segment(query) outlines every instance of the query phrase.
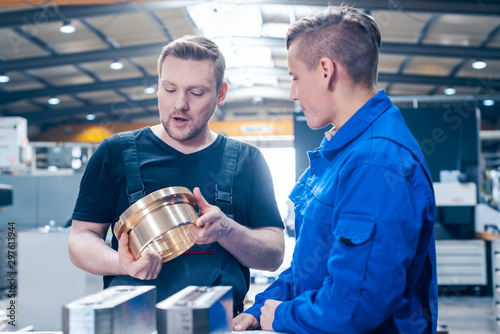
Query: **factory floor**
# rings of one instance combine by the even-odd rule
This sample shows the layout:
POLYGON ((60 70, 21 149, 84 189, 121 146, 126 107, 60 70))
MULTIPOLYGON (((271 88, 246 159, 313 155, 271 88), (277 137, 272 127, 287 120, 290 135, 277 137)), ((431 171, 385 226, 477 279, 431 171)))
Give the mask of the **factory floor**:
MULTIPOLYGON (((493 298, 490 296, 465 295, 458 292, 451 292, 447 293, 441 293, 438 300, 438 321, 443 334, 495 334, 494 321, 494 307, 493 298)), ((248 296, 249 301, 254 299, 255 294, 266 288, 267 284, 252 284, 248 296)))

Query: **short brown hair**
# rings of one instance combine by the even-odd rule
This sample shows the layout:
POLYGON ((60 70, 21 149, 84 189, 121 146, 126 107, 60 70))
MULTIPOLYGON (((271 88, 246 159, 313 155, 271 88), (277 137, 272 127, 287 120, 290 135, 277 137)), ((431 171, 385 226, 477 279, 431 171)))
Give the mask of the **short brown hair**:
POLYGON ((321 57, 327 57, 342 64, 346 69, 353 82, 370 87, 377 83, 378 66, 381 37, 379 26, 370 16, 356 9, 346 6, 329 6, 323 10, 303 18, 294 23, 289 29, 286 36, 287 50, 293 41, 297 40, 300 45, 297 57, 311 69, 318 64, 321 57))
POLYGON ((225 59, 222 53, 216 44, 211 40, 205 37, 190 35, 186 35, 171 42, 163 48, 158 61, 158 74, 161 79, 161 74, 162 66, 167 56, 171 55, 178 58, 188 60, 188 59, 201 60, 211 59, 214 63, 214 72, 216 79, 216 84, 217 92, 220 88, 224 79, 225 65, 225 59))

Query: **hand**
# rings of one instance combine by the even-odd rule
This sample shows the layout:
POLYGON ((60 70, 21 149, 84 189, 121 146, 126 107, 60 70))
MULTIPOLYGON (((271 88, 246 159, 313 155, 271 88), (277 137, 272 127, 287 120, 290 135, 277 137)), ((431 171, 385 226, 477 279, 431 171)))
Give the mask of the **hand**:
POLYGON ((193 193, 199 207, 200 217, 197 219, 195 224, 190 224, 188 230, 188 237, 194 242, 198 244, 209 244, 217 241, 222 238, 228 233, 230 221, 228 217, 217 206, 211 205, 204 199, 199 188, 194 188, 193 193))
POLYGON ((274 331, 273 330, 272 324, 274 320, 274 316, 276 308, 282 303, 282 301, 267 299, 269 300, 266 300, 264 305, 261 309, 260 323, 261 325, 262 330, 274 331))
POLYGON ((118 252, 120 265, 127 275, 143 280, 155 279, 159 274, 161 270, 163 262, 160 254, 153 252, 147 247, 142 253, 139 259, 137 261, 130 250, 128 240, 128 233, 122 233, 119 240, 118 252))
POLYGON ((252 330, 257 329, 259 325, 257 320, 253 315, 246 313, 241 313, 233 319, 233 330, 236 331, 252 330))

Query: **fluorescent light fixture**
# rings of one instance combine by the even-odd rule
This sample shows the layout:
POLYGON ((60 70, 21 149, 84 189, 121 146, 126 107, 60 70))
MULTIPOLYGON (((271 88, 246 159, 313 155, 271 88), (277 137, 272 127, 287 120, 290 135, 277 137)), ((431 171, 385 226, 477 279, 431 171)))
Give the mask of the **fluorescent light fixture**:
POLYGON ((253 73, 231 73, 231 71, 227 71, 227 79, 232 87, 251 87, 255 85, 262 85, 276 87, 278 86, 278 81, 276 76, 272 75, 253 73))
POLYGON ((144 89, 144 93, 150 95, 150 94, 154 94, 156 91, 157 90, 153 87, 148 87, 144 89))
POLYGON ((228 77, 228 79, 233 86, 237 87, 251 87, 255 85, 254 77, 253 75, 248 73, 249 74, 235 74, 228 77))
POLYGON ((486 106, 493 106, 495 103, 495 101, 491 99, 486 99, 488 100, 483 100, 483 105, 486 106))
POLYGON ((76 28, 69 22, 64 22, 60 29, 59 29, 61 33, 70 34, 74 33, 76 30, 76 28))
POLYGON ((444 90, 444 94, 447 95, 454 95, 456 93, 456 89, 450 87, 445 89, 444 90))
POLYGON ((482 61, 477 61, 473 63, 472 66, 475 69, 483 69, 487 66, 486 62, 482 61))
POLYGON ((0 83, 6 83, 10 81, 10 77, 6 75, 0 75, 0 83))
POLYGON ((96 119, 96 116, 93 114, 87 114, 86 117, 87 120, 92 121, 96 119))
POLYGON ((235 5, 211 2, 207 2, 187 7, 188 12, 196 25, 203 35, 210 38, 224 36, 233 36, 260 37, 261 33, 262 17, 259 7, 255 5, 235 5))
POLYGON ((49 104, 52 105, 58 105, 60 103, 60 99, 59 99, 55 97, 51 98, 48 101, 49 104))
POLYGON ((123 63, 122 63, 118 61, 115 61, 110 64, 110 68, 114 70, 121 70, 123 67, 123 63))
POLYGON ((222 47, 220 48, 225 58, 227 68, 236 67, 254 66, 263 67, 273 67, 273 63, 271 55, 271 50, 267 47, 243 46, 232 46, 228 47, 222 47))
POLYGON ((271 22, 267 23, 263 23, 261 27, 261 37, 280 38, 285 38, 287 32, 290 26, 290 24, 286 23, 280 23, 271 22))

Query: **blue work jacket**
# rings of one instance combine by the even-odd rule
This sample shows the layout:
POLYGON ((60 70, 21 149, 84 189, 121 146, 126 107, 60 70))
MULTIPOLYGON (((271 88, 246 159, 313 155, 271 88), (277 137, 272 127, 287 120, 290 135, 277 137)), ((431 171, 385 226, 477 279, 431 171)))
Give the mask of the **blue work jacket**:
POLYGON ((269 288, 257 296, 255 304, 247 312, 259 319, 260 309, 268 298, 283 301, 276 310, 272 329, 279 332, 320 334, 325 333, 435 333, 437 324, 437 285, 434 231, 435 203, 431 177, 419 146, 406 125, 399 111, 382 90, 347 121, 329 141, 326 137, 318 149, 309 153, 310 167, 303 173, 289 197, 295 203, 295 220, 296 242, 291 265, 269 288))

